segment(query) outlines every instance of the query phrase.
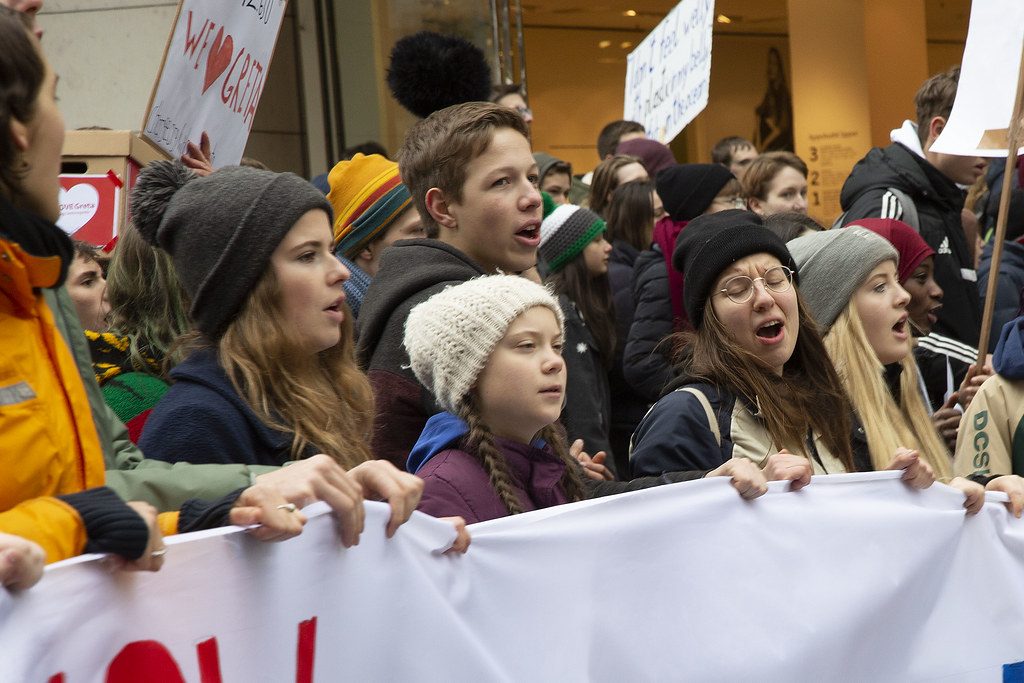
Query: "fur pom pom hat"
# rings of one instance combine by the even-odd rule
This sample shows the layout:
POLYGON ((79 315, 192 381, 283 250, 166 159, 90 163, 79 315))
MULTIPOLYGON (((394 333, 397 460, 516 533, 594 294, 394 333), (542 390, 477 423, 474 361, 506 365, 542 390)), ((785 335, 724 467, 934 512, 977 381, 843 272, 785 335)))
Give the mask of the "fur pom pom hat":
POLYGON ((425 118, 434 112, 453 105, 474 101, 488 101, 491 90, 491 70, 481 49, 461 37, 426 31, 422 31, 403 38, 396 42, 392 50, 386 79, 393 96, 406 109, 420 118, 425 118))
POLYGON ((419 381, 433 393, 439 405, 448 411, 457 414, 496 346, 506 334, 508 328, 519 315, 536 306, 544 306, 551 310, 557 319, 560 329, 564 330, 564 318, 557 300, 548 289, 525 278, 513 275, 489 275, 476 278, 443 290, 412 309, 405 323, 404 345, 410 357, 412 369, 419 381))
POLYGON ((180 280, 191 301, 190 316, 198 329, 211 340, 218 340, 241 310, 244 303, 268 267, 271 255, 293 226, 307 211, 318 209, 332 217, 332 208, 324 195, 307 181, 291 173, 277 173, 239 166, 222 168, 206 177, 197 177, 175 161, 159 161, 148 165, 141 173, 129 199, 135 225, 146 241, 170 253, 180 280))

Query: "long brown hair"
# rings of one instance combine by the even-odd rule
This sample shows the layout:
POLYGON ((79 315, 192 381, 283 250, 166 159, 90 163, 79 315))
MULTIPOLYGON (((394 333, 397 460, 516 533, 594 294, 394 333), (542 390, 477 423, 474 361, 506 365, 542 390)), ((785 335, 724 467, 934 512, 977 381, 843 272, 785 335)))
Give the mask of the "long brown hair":
POLYGON ((273 269, 269 267, 217 345, 218 360, 238 393, 267 426, 280 431, 292 433, 291 458, 300 460, 309 446, 328 455, 347 468, 372 459, 367 444, 374 414, 373 396, 367 378, 357 367, 354 354, 352 315, 346 304, 340 343, 312 356, 301 350, 301 343, 284 323, 280 310, 280 288, 273 269))
POLYGON ((676 348, 683 348, 676 358, 684 375, 691 379, 726 387, 756 406, 774 444, 798 449, 804 457, 810 457, 805 445, 809 429, 819 434, 830 452, 840 460, 848 472, 854 471, 851 443, 850 404, 812 318, 808 315, 806 305, 797 290, 799 329, 793 353, 784 366, 782 376, 777 376, 754 355, 737 344, 709 305, 705 307, 702 325, 694 332, 677 333, 676 348))
POLYGON ((638 250, 644 250, 650 247, 654 213, 652 194, 656 189, 652 181, 631 181, 619 186, 613 192, 611 201, 606 209, 607 217, 607 237, 609 241, 618 240, 624 241, 638 250))
POLYGON ((625 166, 634 163, 642 163, 638 156, 619 154, 604 160, 594 169, 591 187, 587 205, 591 210, 603 217, 612 194, 619 184, 616 171, 625 166))
POLYGON ((551 285, 556 294, 564 294, 575 304, 597 344, 602 364, 607 371, 614 364, 614 352, 616 340, 616 318, 607 274, 593 276, 587 267, 582 251, 567 263, 562 269, 548 276, 547 283, 551 285))
MULTIPOLYGON (((513 489, 518 483, 508 468, 505 458, 494 442, 493 434, 482 418, 475 396, 471 394, 462 404, 459 415, 467 424, 469 431, 463 441, 464 450, 476 457, 488 475, 492 486, 501 499, 510 515, 523 513, 521 503, 513 489)), ((539 437, 548 443, 556 456, 564 463, 565 467, 560 484, 571 503, 581 500, 585 497, 580 465, 569 453, 564 434, 556 424, 550 424, 540 431, 539 437)))
POLYGON ((20 153, 9 133, 12 119, 28 125, 32 122, 36 113, 36 100, 44 83, 46 72, 44 62, 37 43, 31 34, 31 20, 26 14, 0 5, 0 130, 4 131, 0 138, 0 194, 16 202, 23 198, 24 190, 22 183, 29 168, 19 164, 20 153))

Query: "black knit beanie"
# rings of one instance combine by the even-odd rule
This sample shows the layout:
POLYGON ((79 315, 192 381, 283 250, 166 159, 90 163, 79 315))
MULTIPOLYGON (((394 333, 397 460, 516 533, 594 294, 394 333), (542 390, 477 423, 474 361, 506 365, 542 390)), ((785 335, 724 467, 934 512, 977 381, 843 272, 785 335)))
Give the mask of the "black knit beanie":
POLYGON ((734 209, 697 217, 688 223, 678 237, 673 253, 672 265, 684 275, 684 304, 691 323, 697 328, 701 327, 705 306, 715 282, 725 268, 736 261, 753 254, 766 253, 776 256, 782 264, 792 270, 796 281, 796 266, 784 242, 774 233, 764 227, 760 216, 749 211, 734 209))
POLYGON ((156 162, 143 170, 131 201, 137 228, 146 240, 171 254, 179 278, 191 301, 190 316, 200 331, 212 340, 219 340, 267 269, 271 255, 296 222, 309 210, 320 209, 326 213, 330 224, 332 209, 324 195, 307 181, 291 173, 277 173, 246 167, 225 167, 201 179, 180 171, 178 162, 156 162))
POLYGON ((734 177, 727 167, 718 164, 674 164, 658 173, 655 180, 657 192, 667 212, 673 220, 680 222, 692 220, 704 213, 721 190, 734 177))

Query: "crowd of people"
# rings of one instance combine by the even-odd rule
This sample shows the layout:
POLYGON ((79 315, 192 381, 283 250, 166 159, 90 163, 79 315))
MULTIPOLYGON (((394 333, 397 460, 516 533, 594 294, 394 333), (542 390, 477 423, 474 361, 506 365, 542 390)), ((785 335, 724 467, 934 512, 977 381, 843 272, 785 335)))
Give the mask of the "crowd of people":
MULTIPOLYGON (((986 490, 1006 492, 1015 517, 1024 509, 1024 401, 1024 318, 1018 317, 1024 271, 1013 258, 1002 261, 994 355, 978 348, 982 304, 976 271, 991 272, 991 210, 997 173, 982 160, 931 152, 956 97, 957 69, 931 77, 916 94, 917 115, 853 168, 842 194, 843 213, 832 227, 807 216, 807 164, 790 151, 764 151, 739 136, 717 143, 708 164, 681 164, 636 121, 611 121, 599 134, 594 172, 574 175, 571 165, 530 145, 531 112, 518 88, 498 88, 491 102, 464 102, 435 111, 412 125, 394 161, 382 149, 357 151, 313 182, 251 163, 213 170, 200 142, 181 160, 155 162, 144 168, 130 194, 131 219, 109 253, 71 240, 56 224, 63 121, 56 102, 57 79, 28 15, 0 6, 0 429, 5 476, 0 484, 0 582, 21 590, 38 580, 44 564, 91 552, 106 553, 113 569, 159 570, 167 535, 236 523, 263 542, 301 534, 304 506, 321 499, 334 509, 344 546, 358 544, 368 498, 390 504, 389 538, 416 510, 450 520, 458 536, 451 552, 471 552, 467 524, 591 498, 706 477, 726 477, 742 498, 756 498, 776 479, 798 491, 816 475, 899 469, 907 486, 925 489, 938 480, 963 492, 965 515, 980 511, 986 490)), ((1024 216, 1011 210, 1008 250, 1021 247, 1024 216)), ((1010 206, 1024 206, 1018 180, 1010 206)))

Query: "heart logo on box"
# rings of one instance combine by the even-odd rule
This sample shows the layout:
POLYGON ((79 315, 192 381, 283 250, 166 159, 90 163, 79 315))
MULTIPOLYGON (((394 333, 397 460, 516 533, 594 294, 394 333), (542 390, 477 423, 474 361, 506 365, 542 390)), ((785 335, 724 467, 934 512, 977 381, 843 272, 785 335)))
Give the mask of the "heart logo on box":
POLYGON ((74 235, 95 216, 99 207, 99 195, 97 190, 92 184, 80 183, 67 190, 61 189, 59 195, 61 214, 57 222, 58 226, 70 235, 74 235))
POLYGON ((223 25, 218 32, 212 44, 208 55, 204 79, 203 94, 207 91, 210 86, 218 79, 230 63, 233 51, 233 38, 229 35, 224 37, 224 30, 223 25))

